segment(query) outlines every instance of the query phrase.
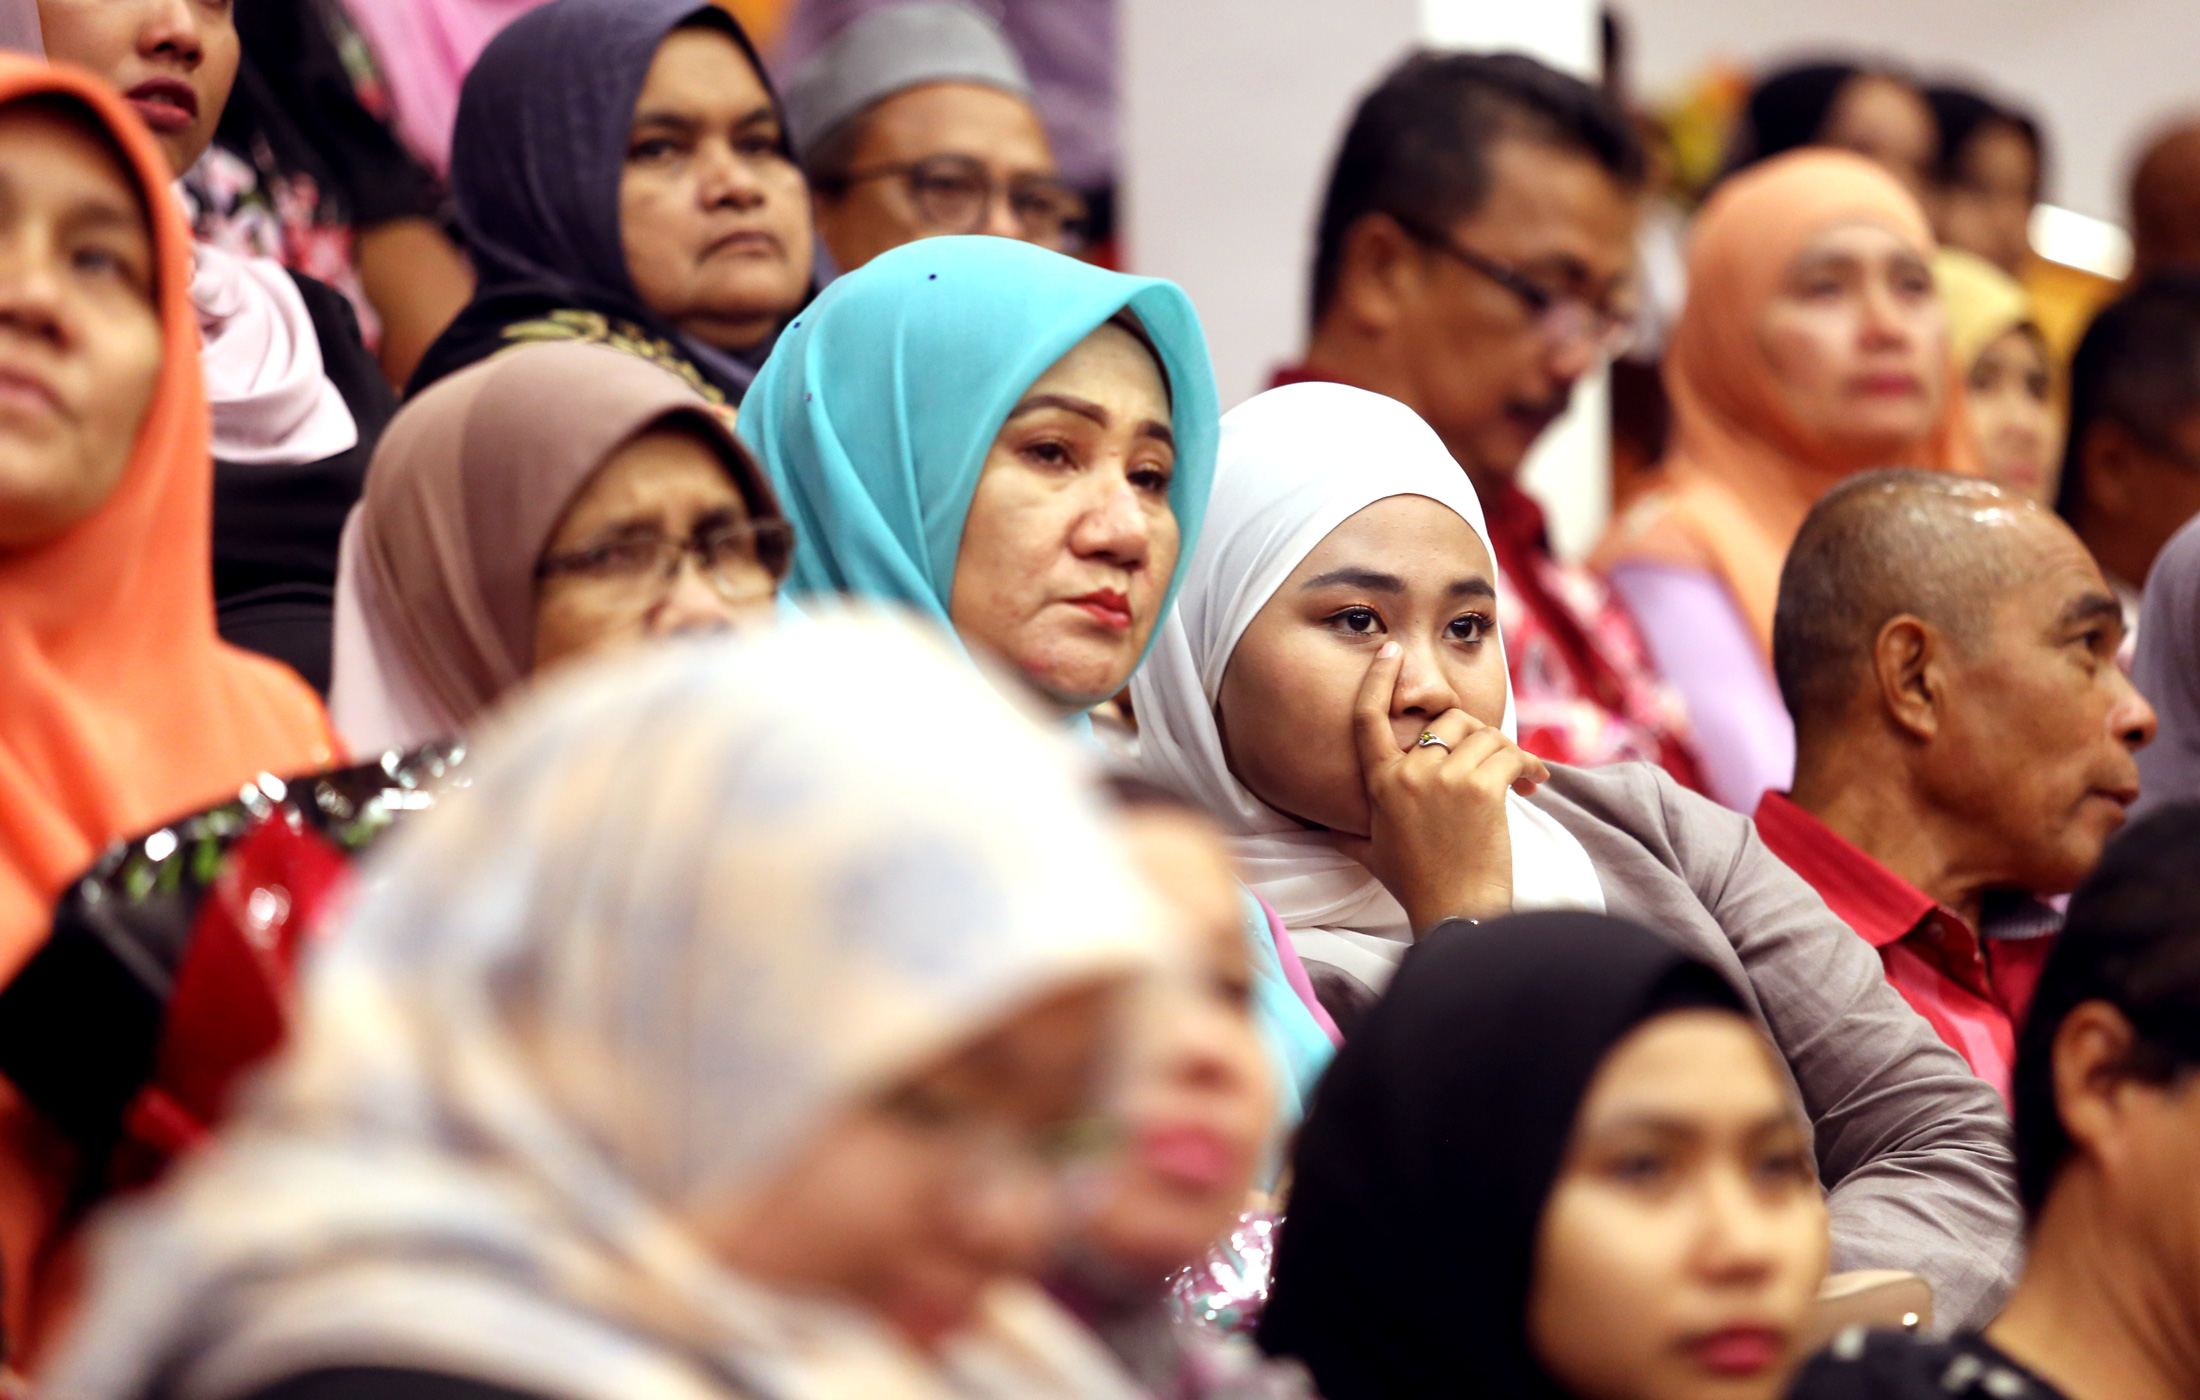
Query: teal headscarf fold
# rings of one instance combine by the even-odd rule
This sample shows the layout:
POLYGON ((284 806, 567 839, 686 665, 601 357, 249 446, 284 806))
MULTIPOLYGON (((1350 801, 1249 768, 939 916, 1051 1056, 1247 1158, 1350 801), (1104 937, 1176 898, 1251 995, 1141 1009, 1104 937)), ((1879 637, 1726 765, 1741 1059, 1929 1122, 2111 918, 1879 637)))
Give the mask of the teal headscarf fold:
POLYGON ((1188 297, 1174 283, 1107 271, 1035 246, 993 236, 927 238, 892 250, 831 284, 782 336, 742 403, 737 432, 769 470, 798 536, 788 589, 794 596, 834 592, 897 601, 945 625, 963 527, 986 454, 1007 415, 1033 382, 1087 335, 1126 307, 1135 314, 1159 353, 1169 388, 1177 458, 1169 498, 1182 536, 1177 566, 1162 608, 1165 613, 1194 549, 1211 485, 1218 441, 1219 405, 1203 332, 1188 297))

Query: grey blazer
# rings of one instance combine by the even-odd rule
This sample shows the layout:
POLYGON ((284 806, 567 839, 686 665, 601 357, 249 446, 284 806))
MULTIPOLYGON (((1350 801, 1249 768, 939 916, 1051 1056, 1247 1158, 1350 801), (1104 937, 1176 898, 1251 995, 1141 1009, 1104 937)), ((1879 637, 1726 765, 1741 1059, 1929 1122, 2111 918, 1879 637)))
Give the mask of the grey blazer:
POLYGON ((1578 838, 1597 867, 1609 913, 1642 923, 1724 973, 1753 1007, 1782 1055, 1812 1123, 1820 1173, 1829 1190, 1834 1270, 1889 1268, 1919 1273, 1934 1289, 1937 1332, 1982 1326, 2000 1309, 2021 1264, 2023 1227, 2003 1102, 1887 983, 1879 956, 1760 841, 1752 821, 1682 788, 1657 767, 1638 762, 1584 770, 1552 763, 1552 781, 1531 800, 1578 838))

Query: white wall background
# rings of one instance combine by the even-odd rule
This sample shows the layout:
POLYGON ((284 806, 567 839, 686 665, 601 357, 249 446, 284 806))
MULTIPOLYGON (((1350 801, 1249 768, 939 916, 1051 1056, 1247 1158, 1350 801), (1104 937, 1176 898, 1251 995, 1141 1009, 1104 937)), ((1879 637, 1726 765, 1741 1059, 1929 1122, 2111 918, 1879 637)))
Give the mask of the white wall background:
POLYGON ((1615 0, 1630 32, 1634 84, 1648 96, 1684 82, 1716 55, 1754 64, 1836 47, 1885 54, 1923 70, 1926 77, 1974 81, 2028 107, 2046 126, 2051 151, 2050 200, 2101 218, 2123 221, 2123 183, 2131 158, 2159 121, 2200 111, 2200 0, 1615 0))
MULTIPOLYGON (((1274 369, 1296 359, 1304 344, 1312 235, 1324 181, 1350 112, 1361 96, 1400 56, 1417 45, 1518 48, 1585 74, 1596 58, 1595 0, 1120 0, 1125 243, 1131 269, 1174 279, 1186 288, 1202 315, 1226 408, 1264 387, 1274 369)), ((1540 444, 1522 483, 1546 503, 1559 549, 1579 554, 1601 534, 1609 502, 1606 404, 1600 380, 1581 386, 1574 409, 1540 444)))

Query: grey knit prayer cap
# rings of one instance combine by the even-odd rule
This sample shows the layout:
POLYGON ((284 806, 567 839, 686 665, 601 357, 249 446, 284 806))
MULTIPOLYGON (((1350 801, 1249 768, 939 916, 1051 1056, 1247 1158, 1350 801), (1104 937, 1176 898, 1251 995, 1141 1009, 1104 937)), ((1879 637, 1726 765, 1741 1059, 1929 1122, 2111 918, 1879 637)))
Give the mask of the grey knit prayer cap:
POLYGON ((782 106, 798 158, 807 159, 818 143, 847 121, 879 101, 916 86, 940 82, 967 82, 994 87, 1028 99, 1032 88, 1021 61, 989 17, 959 0, 911 0, 875 10, 850 24, 800 66, 785 85, 782 106))

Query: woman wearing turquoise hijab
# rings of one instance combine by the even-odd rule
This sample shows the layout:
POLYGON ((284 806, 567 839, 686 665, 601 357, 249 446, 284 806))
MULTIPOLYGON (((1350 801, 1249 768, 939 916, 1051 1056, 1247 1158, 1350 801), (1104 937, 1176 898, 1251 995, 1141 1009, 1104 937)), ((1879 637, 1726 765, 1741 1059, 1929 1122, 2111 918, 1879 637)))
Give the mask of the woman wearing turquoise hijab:
POLYGON ((788 329, 745 399, 739 429, 783 490, 798 537, 790 594, 846 593, 894 600, 952 628, 968 646, 998 655, 1069 716, 1085 711, 1121 690, 1143 655, 1195 542, 1213 472, 1220 412, 1203 336, 1189 299, 1172 283, 1117 274, 1014 240, 975 236, 924 239, 889 252, 836 281, 788 329))
MULTIPOLYGON (((786 588, 791 595, 844 594, 893 600, 950 628, 968 647, 1004 659, 1066 717, 1078 716, 1126 686, 1173 597, 1205 512, 1219 436, 1219 406, 1204 338, 1189 298, 1173 283, 1115 273, 1013 239, 936 237, 898 247, 835 281, 788 327, 744 399, 737 431, 771 473, 799 541, 786 588)), ((1265 917, 1245 898, 1262 1026, 1283 1074, 1288 1117, 1328 1060, 1332 1042, 1287 980, 1265 917)))

